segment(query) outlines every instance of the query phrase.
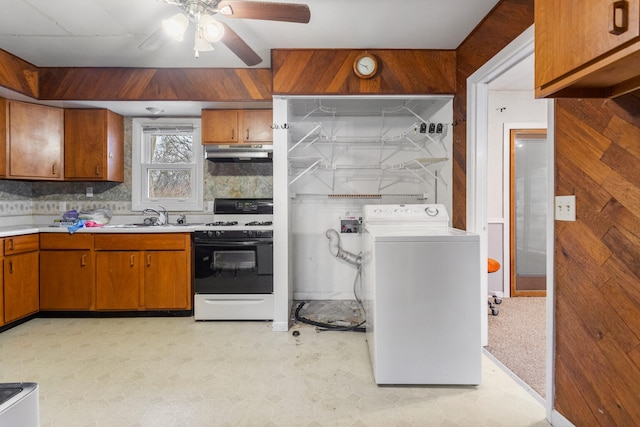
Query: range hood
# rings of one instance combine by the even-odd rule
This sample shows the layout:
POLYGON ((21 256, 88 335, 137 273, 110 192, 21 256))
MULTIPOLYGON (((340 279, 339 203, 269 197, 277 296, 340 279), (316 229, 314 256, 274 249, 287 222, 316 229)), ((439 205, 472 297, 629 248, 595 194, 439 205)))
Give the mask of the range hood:
POLYGON ((272 162, 273 145, 260 144, 231 144, 227 145, 217 144, 207 144, 205 147, 205 158, 210 161, 215 162, 272 162))

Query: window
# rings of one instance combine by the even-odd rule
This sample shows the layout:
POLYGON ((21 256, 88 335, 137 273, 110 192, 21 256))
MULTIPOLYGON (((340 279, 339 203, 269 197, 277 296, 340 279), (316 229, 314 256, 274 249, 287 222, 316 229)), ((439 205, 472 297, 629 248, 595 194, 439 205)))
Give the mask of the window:
POLYGON ((203 153, 200 130, 200 119, 133 119, 132 186, 132 210, 139 210, 160 205, 168 210, 179 211, 198 211, 203 209, 203 199, 202 192, 203 182, 202 171, 203 153))

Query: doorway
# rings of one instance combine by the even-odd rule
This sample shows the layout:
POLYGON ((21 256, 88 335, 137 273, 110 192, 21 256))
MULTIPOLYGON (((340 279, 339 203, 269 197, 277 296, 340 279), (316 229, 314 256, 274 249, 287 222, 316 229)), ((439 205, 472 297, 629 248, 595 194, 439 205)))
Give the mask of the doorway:
MULTIPOLYGON (((534 44, 533 25, 468 78, 467 119, 467 195, 466 218, 467 230, 480 234, 482 259, 487 258, 487 195, 488 191, 487 180, 488 169, 487 158, 489 141, 488 132, 488 84, 534 53, 534 44)), ((553 299, 554 295, 553 278, 554 273, 553 256, 553 237, 554 227, 553 210, 547 216, 545 232, 547 237, 546 242, 546 273, 550 279, 547 285, 546 312, 546 366, 545 385, 546 395, 544 399, 548 419, 552 419, 554 395, 553 385, 554 329, 553 318, 554 314, 553 299)), ((549 166, 554 164, 553 140, 553 124, 554 106, 552 101, 548 101, 548 132, 547 157, 549 166)), ((553 168, 550 167, 547 176, 549 188, 553 188, 554 183, 553 168)), ((487 293, 487 274, 483 274, 481 285, 483 296, 487 293)), ((481 322, 483 329, 483 345, 486 345, 487 319, 483 318, 481 322)), ((547 202, 549 207, 553 207, 553 194, 549 194, 547 202)))
POLYGON ((547 181, 548 170, 547 159, 547 129, 511 129, 509 134, 510 148, 510 222, 510 293, 512 297, 531 296, 546 297, 546 219, 548 186, 547 181))

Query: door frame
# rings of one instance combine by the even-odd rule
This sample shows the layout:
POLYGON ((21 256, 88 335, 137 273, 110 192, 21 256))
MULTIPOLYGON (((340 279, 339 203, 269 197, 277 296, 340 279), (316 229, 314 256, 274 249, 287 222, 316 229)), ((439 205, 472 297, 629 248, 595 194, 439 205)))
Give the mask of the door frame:
POLYGON ((508 231, 508 247, 505 253, 509 254, 509 289, 509 295, 515 297, 524 297, 528 296, 535 297, 546 297, 546 291, 534 290, 517 291, 516 288, 517 273, 516 268, 516 253, 515 240, 516 236, 515 227, 515 146, 515 134, 519 132, 531 134, 544 134, 547 139, 547 134, 546 123, 539 127, 534 127, 530 126, 516 127, 511 126, 508 130, 505 124, 505 141, 509 141, 509 157, 505 156, 505 163, 508 163, 508 174, 504 175, 509 177, 508 182, 508 203, 504 205, 509 207, 508 226, 504 228, 508 231))
MULTIPOLYGON (((503 212, 503 243, 502 245, 504 257, 502 268, 503 280, 503 296, 507 298, 511 296, 511 288, 510 284, 511 272, 511 263, 507 261, 506 254, 510 254, 511 242, 511 217, 505 212, 503 212)), ((512 129, 546 129, 548 134, 547 123, 539 122, 511 122, 503 124, 503 148, 505 153, 509 145, 510 135, 512 129)), ((511 202, 510 180, 503 178, 503 205, 505 208, 510 206, 511 202)), ((503 155, 503 176, 508 178, 511 170, 511 156, 503 155)))
MULTIPOLYGON (((506 71, 534 53, 534 26, 532 25, 467 79, 467 127, 466 150, 466 229, 480 235, 481 250, 481 259, 487 259, 488 253, 487 198, 488 117, 488 84, 506 71)), ((547 417, 554 425, 567 425, 563 416, 554 410, 554 389, 553 385, 554 367, 554 291, 554 224, 553 201, 554 191, 550 191, 548 196, 547 237, 547 254, 546 355, 546 369, 545 406, 547 417)), ((554 173, 555 169, 554 154, 554 117, 555 113, 553 100, 548 101, 548 156, 549 164, 554 166, 549 168, 548 184, 551 189, 555 188, 554 173)), ((488 321, 485 311, 488 286, 488 273, 483 273, 481 277, 482 305, 483 309, 481 318, 482 346, 487 345, 488 321)))

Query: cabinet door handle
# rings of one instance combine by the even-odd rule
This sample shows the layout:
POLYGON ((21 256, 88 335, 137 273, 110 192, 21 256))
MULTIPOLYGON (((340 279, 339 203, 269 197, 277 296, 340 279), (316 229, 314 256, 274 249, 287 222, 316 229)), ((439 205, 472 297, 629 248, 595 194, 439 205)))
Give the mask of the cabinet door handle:
POLYGON ((629 10, 628 1, 624 0, 620 0, 612 3, 609 19, 609 33, 615 35, 619 35, 624 33, 628 31, 629 27, 629 10))
POLYGON ((132 268, 135 264, 135 255, 131 255, 130 258, 130 265, 132 268))
POLYGON ((147 254, 147 266, 150 267, 151 265, 151 254, 147 254))
POLYGON ((81 267, 87 266, 86 265, 86 254, 83 254, 81 257, 81 267))
POLYGON ((249 132, 249 128, 247 128, 246 131, 246 139, 247 141, 250 140, 249 132))
POLYGON ((8 249, 9 251, 13 251, 15 249, 14 244, 14 239, 9 239, 8 242, 8 247, 9 245, 8 249))
POLYGON ((56 176, 58 175, 57 168, 58 170, 57 165, 57 164, 53 164, 52 167, 52 175, 56 176))
POLYGON ((231 140, 235 140, 235 129, 231 129, 231 140))
POLYGON ((96 176, 100 176, 101 174, 101 170, 100 165, 96 165, 95 170, 95 174, 96 176))
POLYGON ((9 263, 9 273, 12 274, 13 274, 13 261, 10 260, 9 263))

